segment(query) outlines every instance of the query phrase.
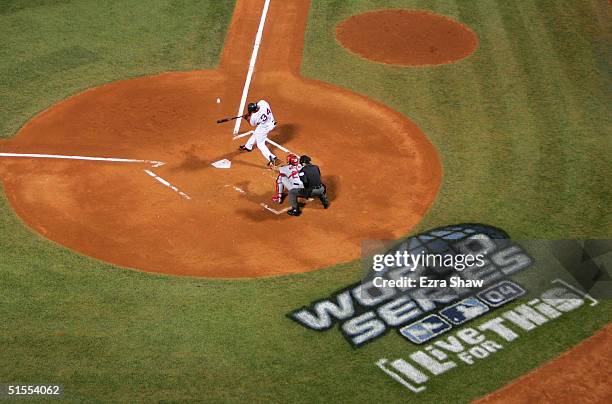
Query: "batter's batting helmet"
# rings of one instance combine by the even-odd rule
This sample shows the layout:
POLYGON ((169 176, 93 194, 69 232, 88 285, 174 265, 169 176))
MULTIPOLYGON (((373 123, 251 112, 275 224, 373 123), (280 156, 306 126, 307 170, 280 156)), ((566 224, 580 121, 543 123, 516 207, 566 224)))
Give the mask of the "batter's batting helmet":
POLYGON ((287 154, 287 163, 290 165, 295 166, 299 164, 299 159, 297 155, 293 154, 289 154, 288 156, 287 154))
POLYGON ((248 113, 250 113, 257 112, 259 109, 258 105, 255 103, 249 103, 247 107, 248 113))

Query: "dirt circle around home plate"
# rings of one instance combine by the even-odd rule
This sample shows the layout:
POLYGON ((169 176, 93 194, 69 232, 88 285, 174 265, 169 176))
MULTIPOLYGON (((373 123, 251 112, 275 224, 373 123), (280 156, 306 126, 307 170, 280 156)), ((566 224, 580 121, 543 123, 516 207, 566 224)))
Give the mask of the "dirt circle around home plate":
MULTIPOLYGON (((246 138, 232 141, 232 125, 216 125, 216 119, 233 114, 240 101, 241 83, 219 70, 171 73, 110 83, 68 98, 31 119, 10 141, 0 143, 0 152, 121 158, 162 161, 167 163, 160 167, 139 163, 29 158, 0 158, 0 173, 9 201, 23 221, 42 235, 80 253, 125 267, 166 274, 226 278, 268 276, 304 272, 359 258, 362 240, 399 238, 419 222, 434 199, 441 180, 441 169, 436 151, 418 127, 403 116, 366 98, 327 84, 308 81, 288 73, 260 74, 252 97, 268 99, 280 124, 268 137, 298 154, 309 154, 321 168, 331 199, 331 209, 324 210, 318 201, 308 202, 299 218, 287 216, 288 203, 272 205, 276 176, 257 149, 250 153, 241 153, 236 149, 246 138), (217 169, 210 164, 223 159, 231 160, 231 169, 217 169), (187 195, 189 200, 163 183, 161 179, 187 195), (293 97, 296 90, 302 97, 293 97)), ((286 153, 272 146, 272 151, 284 160, 286 153)))
POLYGON ((366 59, 381 63, 405 66, 428 66, 445 64, 455 62, 465 58, 473 53, 478 47, 478 37, 469 27, 445 16, 427 11, 398 9, 396 10, 380 10, 368 12, 352 16, 338 24, 336 31, 336 38, 343 46, 352 52, 366 59))
MULTIPOLYGON (((167 164, 159 167, 138 163, 30 158, 0 158, 0 177, 9 201, 20 218, 39 234, 79 253, 124 267, 163 274, 220 278, 250 278, 307 272, 360 258, 362 240, 398 239, 417 225, 433 203, 442 180, 442 167, 436 150, 423 132, 407 117, 364 96, 330 84, 301 77, 300 69, 309 4, 297 2, 290 7, 271 6, 257 61, 257 69, 249 88, 249 101, 267 99, 279 124, 268 137, 292 152, 310 155, 321 169, 332 205, 325 211, 317 200, 306 205, 298 219, 287 215, 288 204, 272 205, 277 179, 258 150, 240 154, 236 148, 247 138, 232 140, 233 123, 218 125, 216 119, 236 115, 253 49, 244 45, 255 38, 262 13, 242 0, 236 4, 218 69, 167 73, 114 82, 95 87, 57 103, 28 121, 9 141, 0 141, 0 152, 106 157, 162 161, 167 164), (223 159, 231 160, 231 169, 217 169, 210 164, 223 159), (191 199, 184 197, 169 186, 175 187, 191 199)), ((277 156, 284 159, 286 151, 272 146, 277 156)), ((241 131, 251 129, 244 122, 241 131)))

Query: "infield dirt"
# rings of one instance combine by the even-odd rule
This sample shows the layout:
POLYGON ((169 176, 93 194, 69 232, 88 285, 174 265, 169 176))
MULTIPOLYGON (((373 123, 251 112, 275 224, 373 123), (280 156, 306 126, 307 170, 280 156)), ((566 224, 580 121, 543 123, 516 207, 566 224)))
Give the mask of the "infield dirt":
POLYGON ((476 404, 503 403, 509 402, 518 403, 609 403, 612 398, 612 392, 610 388, 610 381, 612 357, 612 325, 609 324, 593 336, 585 340, 559 357, 532 372, 525 375, 501 389, 477 401, 476 404))
POLYGON ((274 214, 262 208, 274 194, 275 177, 257 150, 241 155, 236 150, 240 142, 232 140, 232 124, 216 125, 216 119, 236 114, 263 5, 260 1, 237 1, 218 70, 178 72, 111 83, 78 94, 55 105, 33 118, 10 140, 0 144, 0 152, 58 154, 160 160, 168 163, 158 168, 131 164, 32 159, 0 159, 0 173, 8 198, 18 215, 30 226, 45 237, 88 256, 130 268, 168 274, 226 278, 268 276, 310 271, 359 257, 361 241, 369 239, 393 239, 405 234, 417 224, 434 200, 443 172, 435 149, 416 125, 400 114, 365 97, 325 83, 304 79, 299 73, 309 2, 273 2, 268 14, 248 100, 268 99, 279 125, 268 137, 295 152, 309 154, 322 170, 333 205, 324 211, 318 202, 309 203, 300 218, 274 214), (190 196, 188 201, 144 173, 148 168, 190 196), (210 163, 225 158, 232 160, 231 170, 218 170, 210 163))

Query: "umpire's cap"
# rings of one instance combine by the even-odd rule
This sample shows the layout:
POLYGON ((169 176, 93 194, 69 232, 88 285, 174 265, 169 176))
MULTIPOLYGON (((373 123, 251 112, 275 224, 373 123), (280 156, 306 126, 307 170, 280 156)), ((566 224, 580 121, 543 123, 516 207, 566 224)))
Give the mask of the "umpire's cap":
POLYGON ((311 159, 310 157, 306 155, 302 155, 300 158, 300 163, 303 164, 309 164, 311 163, 311 159))

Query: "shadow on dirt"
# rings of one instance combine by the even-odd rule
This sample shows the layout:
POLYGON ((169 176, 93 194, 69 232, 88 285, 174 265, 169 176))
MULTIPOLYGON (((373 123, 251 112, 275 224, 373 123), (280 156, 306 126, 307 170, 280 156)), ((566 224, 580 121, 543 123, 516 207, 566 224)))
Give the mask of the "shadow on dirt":
POLYGON ((340 192, 340 182, 338 176, 323 176, 323 182, 326 186, 326 190, 327 196, 329 201, 332 202, 336 199, 340 192))
POLYGON ((185 157, 182 163, 178 166, 172 169, 175 171, 193 171, 200 170, 211 167, 211 162, 207 160, 201 158, 197 155, 193 149, 185 152, 185 157))
MULTIPOLYGON (((246 154, 244 151, 236 150, 220 155, 210 160, 201 158, 194 146, 189 150, 184 152, 184 159, 179 165, 172 169, 174 171, 195 171, 213 168, 212 163, 224 159, 232 160, 232 164, 237 164, 261 168, 265 168, 265 159, 261 158, 261 164, 247 162, 245 161, 234 161, 235 157, 241 154, 246 154)), ((291 140, 297 133, 298 126, 294 124, 281 124, 272 132, 270 138, 281 145, 291 140)), ((260 155, 260 151, 255 148, 247 154, 254 154, 260 155)), ((270 149, 275 149, 274 145, 269 145, 270 149)))
MULTIPOLYGON (((231 160, 232 164, 248 166, 256 168, 265 169, 266 167, 265 160, 261 156, 261 162, 260 164, 243 161, 234 160, 238 155, 246 153, 238 150, 226 153, 209 160, 200 158, 194 149, 184 152, 184 159, 180 164, 172 169, 172 171, 196 171, 213 168, 212 163, 223 159, 231 160)), ((258 150, 254 150, 252 153, 260 154, 258 150)))
POLYGON ((292 124, 281 124, 271 132, 268 136, 269 138, 282 145, 288 142, 294 138, 297 132, 298 125, 292 124))
POLYGON ((277 215, 270 212, 265 211, 261 206, 257 207, 254 207, 254 209, 240 209, 235 212, 240 216, 248 220, 254 222, 264 222, 284 220, 289 219, 289 216, 285 214, 277 215))

